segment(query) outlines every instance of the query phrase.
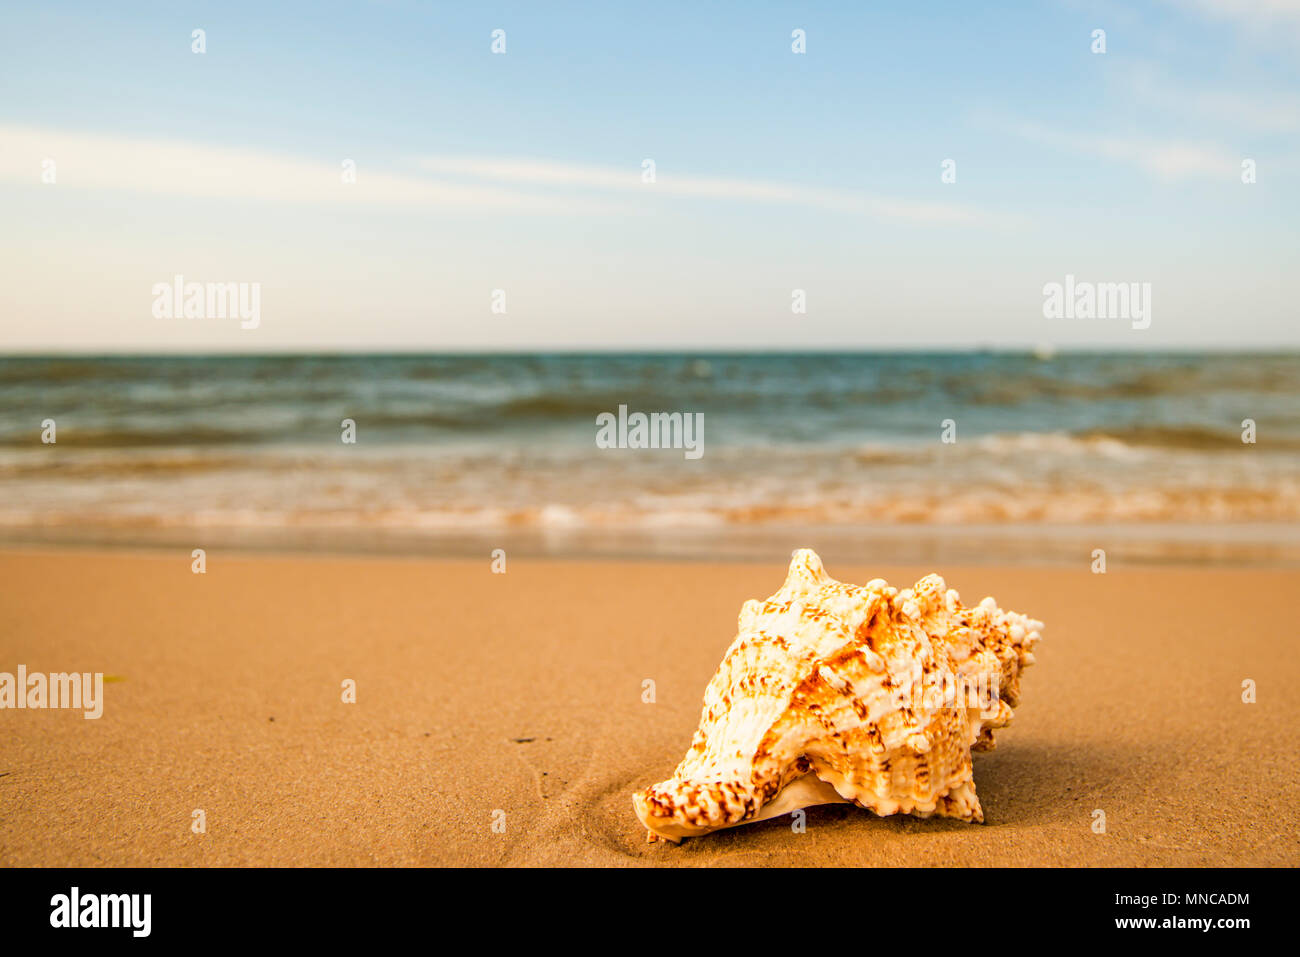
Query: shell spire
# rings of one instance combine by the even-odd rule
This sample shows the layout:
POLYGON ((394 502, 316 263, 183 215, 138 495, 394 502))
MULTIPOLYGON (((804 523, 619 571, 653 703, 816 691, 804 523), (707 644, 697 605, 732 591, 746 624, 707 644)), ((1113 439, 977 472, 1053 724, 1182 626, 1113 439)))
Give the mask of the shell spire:
POLYGON ((1021 671, 1031 663, 1043 623, 999 608, 991 597, 968 609, 939 575, 929 575, 902 592, 877 579, 859 587, 831 579, 816 552, 803 548, 793 553, 785 583, 769 599, 745 601, 739 617, 739 631, 706 689, 701 720, 689 750, 671 778, 634 794, 634 808, 651 837, 673 841, 788 813, 798 808, 831 802, 854 803, 882 815, 901 813, 982 821, 983 813, 974 787, 971 751, 992 749, 994 730, 1008 725, 1019 699, 1021 671))

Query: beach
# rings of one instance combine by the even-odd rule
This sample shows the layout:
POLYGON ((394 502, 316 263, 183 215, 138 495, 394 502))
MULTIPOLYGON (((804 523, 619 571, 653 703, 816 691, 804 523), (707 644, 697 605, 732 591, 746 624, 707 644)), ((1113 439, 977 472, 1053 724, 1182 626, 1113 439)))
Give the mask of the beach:
POLYGON ((936 570, 972 605, 985 595, 1047 623, 1013 723, 974 764, 985 824, 877 816, 849 805, 812 808, 803 834, 783 818, 684 842, 650 844, 631 807, 631 793, 670 775, 696 728, 704 688, 732 638, 742 600, 770 595, 785 577, 783 562, 579 560, 509 556, 504 574, 493 573, 490 555, 474 560, 207 551, 205 574, 193 574, 190 550, 8 548, 0 552, 0 670, 103 672, 103 716, 91 721, 75 710, 0 711, 0 866, 438 865, 702 866, 842 865, 1294 866, 1300 863, 1300 792, 1294 766, 1300 747, 1300 671, 1291 606, 1300 578, 1296 568, 1163 567, 1115 562, 1096 575, 1084 557, 1074 566, 898 566, 868 556, 826 570, 857 584, 881 576, 900 587, 936 570), (1241 700, 1246 679, 1257 682, 1256 703, 1241 700), (342 701, 348 680, 355 682, 355 704, 342 701))

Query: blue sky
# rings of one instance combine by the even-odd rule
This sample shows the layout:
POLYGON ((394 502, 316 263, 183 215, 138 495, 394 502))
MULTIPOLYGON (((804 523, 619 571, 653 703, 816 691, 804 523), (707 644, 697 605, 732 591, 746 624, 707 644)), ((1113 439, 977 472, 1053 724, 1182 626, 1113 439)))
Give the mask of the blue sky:
POLYGON ((1132 8, 1106 3, 963 4, 440 4, 405 2, 278 4, 53 3, 0 13, 0 251, 6 263, 0 350, 282 350, 1080 346, 1134 348, 1299 346, 1300 5, 1276 0, 1171 0, 1132 8), (1043 318, 1043 286, 1069 273, 1084 281, 1152 283, 1152 325, 1043 318), (260 283, 262 319, 255 330, 222 318, 160 320, 151 313, 152 285, 181 273, 187 280, 260 283), (806 290, 807 314, 791 313, 792 289, 806 290), (1239 164, 1255 160, 1258 182, 1244 186, 1239 164), (791 52, 793 29, 806 31, 807 53, 791 52), (506 54, 490 52, 494 29, 506 31, 506 54), (206 53, 191 52, 193 29, 206 30, 206 53), (940 182, 943 160, 956 161, 956 183, 940 182), (356 162, 356 184, 341 183, 343 160, 356 162), (1097 28, 1106 30, 1106 54, 1090 52, 1097 28), (56 183, 41 183, 42 161, 54 160, 56 183), (495 289, 505 290, 506 313, 489 309, 495 289), (656 182, 640 181, 644 159, 654 159, 656 182))

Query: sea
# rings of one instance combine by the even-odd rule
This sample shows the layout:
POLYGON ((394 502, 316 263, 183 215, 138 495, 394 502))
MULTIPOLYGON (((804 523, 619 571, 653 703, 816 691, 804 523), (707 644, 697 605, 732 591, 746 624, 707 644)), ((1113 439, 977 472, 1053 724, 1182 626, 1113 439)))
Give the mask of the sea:
POLYGON ((1119 562, 1294 564, 1300 558, 1300 353, 680 353, 667 354, 0 356, 0 543, 383 553, 457 557, 492 555, 712 560, 779 560, 795 547, 816 546, 827 557, 860 563, 992 562, 1093 563, 1098 549, 1119 562), (602 448, 599 424, 621 414, 679 413, 700 424, 698 457, 681 448, 602 448))

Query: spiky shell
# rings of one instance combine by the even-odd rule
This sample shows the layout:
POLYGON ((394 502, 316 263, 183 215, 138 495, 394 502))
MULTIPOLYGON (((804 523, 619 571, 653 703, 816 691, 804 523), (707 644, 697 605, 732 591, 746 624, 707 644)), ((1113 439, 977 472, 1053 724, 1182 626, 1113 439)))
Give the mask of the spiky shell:
POLYGON ((690 749, 670 779, 633 795, 636 813, 651 834, 672 841, 775 816, 817 803, 852 802, 880 814, 942 815, 975 822, 984 819, 973 781, 971 751, 993 748, 993 730, 1007 725, 1018 702, 1021 671, 1031 663, 1042 622, 999 609, 991 597, 968 609, 936 574, 901 592, 878 579, 858 587, 829 578, 813 550, 795 551, 785 584, 766 601, 746 601, 739 616, 739 632, 706 690, 701 720, 690 749))

